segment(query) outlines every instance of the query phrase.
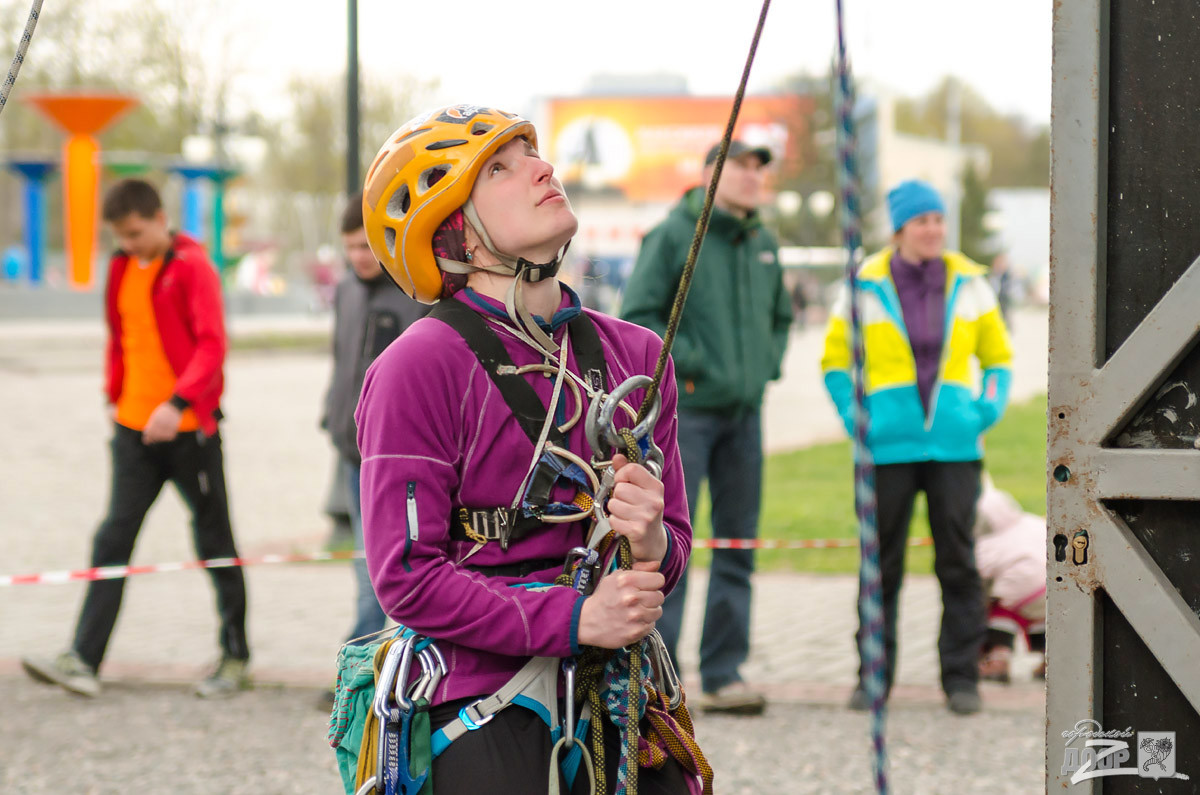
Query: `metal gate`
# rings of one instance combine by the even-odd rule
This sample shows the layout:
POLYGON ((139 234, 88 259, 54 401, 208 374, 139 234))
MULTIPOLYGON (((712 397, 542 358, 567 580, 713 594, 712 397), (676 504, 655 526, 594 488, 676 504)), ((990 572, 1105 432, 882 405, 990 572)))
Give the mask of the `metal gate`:
POLYGON ((1200 446, 1200 350, 1196 345, 1200 321, 1200 4, 1193 0, 1057 0, 1054 29, 1049 435, 1048 444, 1048 626, 1047 791, 1079 793, 1200 792, 1200 446))

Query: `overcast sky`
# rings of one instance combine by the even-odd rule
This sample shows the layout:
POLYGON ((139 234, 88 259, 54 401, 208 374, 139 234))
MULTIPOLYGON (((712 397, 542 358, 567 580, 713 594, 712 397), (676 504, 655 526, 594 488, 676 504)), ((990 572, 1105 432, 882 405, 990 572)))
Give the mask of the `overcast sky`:
MULTIPOLYGON (((608 0, 586 3, 575 0, 528 0, 507 4, 477 0, 359 0, 360 56, 364 72, 375 78, 391 73, 439 79, 440 89, 430 102, 472 102, 529 113, 539 97, 577 94, 593 73, 675 72, 685 76, 692 94, 730 95, 736 88, 760 6, 758 0, 727 0, 712 4, 686 0, 608 0)), ((881 82, 903 95, 921 95, 947 74, 958 75, 1001 111, 1018 113, 1037 123, 1050 121, 1051 0, 1010 0, 1000 3, 977 0, 846 0, 850 55, 858 77, 881 82)), ((309 3, 260 0, 236 6, 252 35, 238 58, 246 65, 246 87, 269 94, 284 84, 289 73, 338 74, 344 72, 346 4, 337 0, 309 3)), ((789 73, 822 71, 832 57, 835 41, 834 0, 774 0, 751 77, 751 90, 766 91, 789 73)))

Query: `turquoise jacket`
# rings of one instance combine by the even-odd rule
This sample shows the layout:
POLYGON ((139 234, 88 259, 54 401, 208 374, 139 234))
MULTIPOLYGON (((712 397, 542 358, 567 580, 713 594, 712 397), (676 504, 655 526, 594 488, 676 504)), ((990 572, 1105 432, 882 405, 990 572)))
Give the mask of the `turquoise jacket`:
MULTIPOLYGON (((869 414, 868 442, 875 464, 978 460, 983 456, 982 434, 1000 419, 1006 406, 1011 382, 1012 346, 994 294, 986 281, 984 269, 961 254, 947 251, 943 256, 947 269, 944 338, 942 354, 927 416, 918 392, 915 359, 910 345, 899 300, 890 272, 891 248, 869 258, 859 270, 860 302, 865 355, 866 406, 869 414), (981 371, 978 388, 971 361, 975 358, 981 371)), ((844 286, 831 313, 822 360, 825 384, 848 432, 852 432, 853 398, 848 295, 844 286)))

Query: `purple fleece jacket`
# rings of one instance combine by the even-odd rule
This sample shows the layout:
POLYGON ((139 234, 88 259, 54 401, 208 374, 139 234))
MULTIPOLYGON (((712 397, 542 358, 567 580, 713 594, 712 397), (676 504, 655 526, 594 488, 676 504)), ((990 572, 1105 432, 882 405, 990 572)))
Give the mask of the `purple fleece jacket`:
POLYGON ((944 338, 947 265, 941 258, 911 264, 896 252, 891 259, 891 273, 900 303, 905 326, 916 364, 918 388, 923 407, 928 415, 933 390, 940 364, 944 338))
MULTIPOLYGON (((381 354, 367 372, 356 416, 362 461, 361 495, 366 557, 374 589, 385 612, 400 623, 437 640, 450 669, 434 696, 434 703, 494 693, 532 656, 566 657, 578 653, 578 622, 583 600, 573 589, 557 586, 543 592, 509 586, 516 582, 551 582, 561 566, 522 579, 486 576, 458 564, 475 544, 449 538, 449 519, 459 506, 486 507, 509 506, 530 464, 534 447, 466 343, 450 326, 429 317, 420 319, 381 354)), ((670 363, 662 383, 662 412, 653 437, 664 454, 665 525, 670 543, 662 568, 668 593, 679 579, 690 555, 691 530, 676 436, 676 387, 670 363)), ((652 374, 662 342, 652 331, 585 309, 594 323, 605 353, 609 390, 634 374, 652 374)), ((491 566, 547 558, 564 558, 572 547, 584 544, 585 523, 546 525, 503 550, 491 542, 468 560, 467 566, 491 566)), ((511 325, 474 303, 481 300, 502 311, 502 304, 464 291, 453 297, 485 315, 517 366, 543 362, 543 358, 513 335, 511 325)), ((587 460, 591 453, 581 420, 568 434, 569 448, 587 460)), ((549 400, 554 380, 537 373, 527 376, 545 405, 549 400)), ((575 296, 564 287, 562 308, 570 308, 575 296)), ((567 412, 574 412, 572 393, 563 386, 567 412)), ((568 502, 573 494, 560 487, 554 496, 568 502)), ((572 347, 567 368, 580 373, 572 347)), ((560 345, 567 326, 560 324, 553 336, 560 345)), ((629 403, 637 409, 645 393, 637 391, 629 403)))

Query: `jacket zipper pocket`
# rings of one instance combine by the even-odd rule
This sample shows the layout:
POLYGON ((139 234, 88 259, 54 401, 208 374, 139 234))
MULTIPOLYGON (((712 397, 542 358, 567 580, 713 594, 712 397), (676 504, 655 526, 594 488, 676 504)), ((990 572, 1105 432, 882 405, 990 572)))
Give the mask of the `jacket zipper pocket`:
POLYGON ((407 530, 404 551, 402 557, 402 564, 406 572, 411 572, 412 568, 408 560, 413 543, 417 540, 419 525, 416 498, 416 481, 408 481, 407 486, 407 530))

